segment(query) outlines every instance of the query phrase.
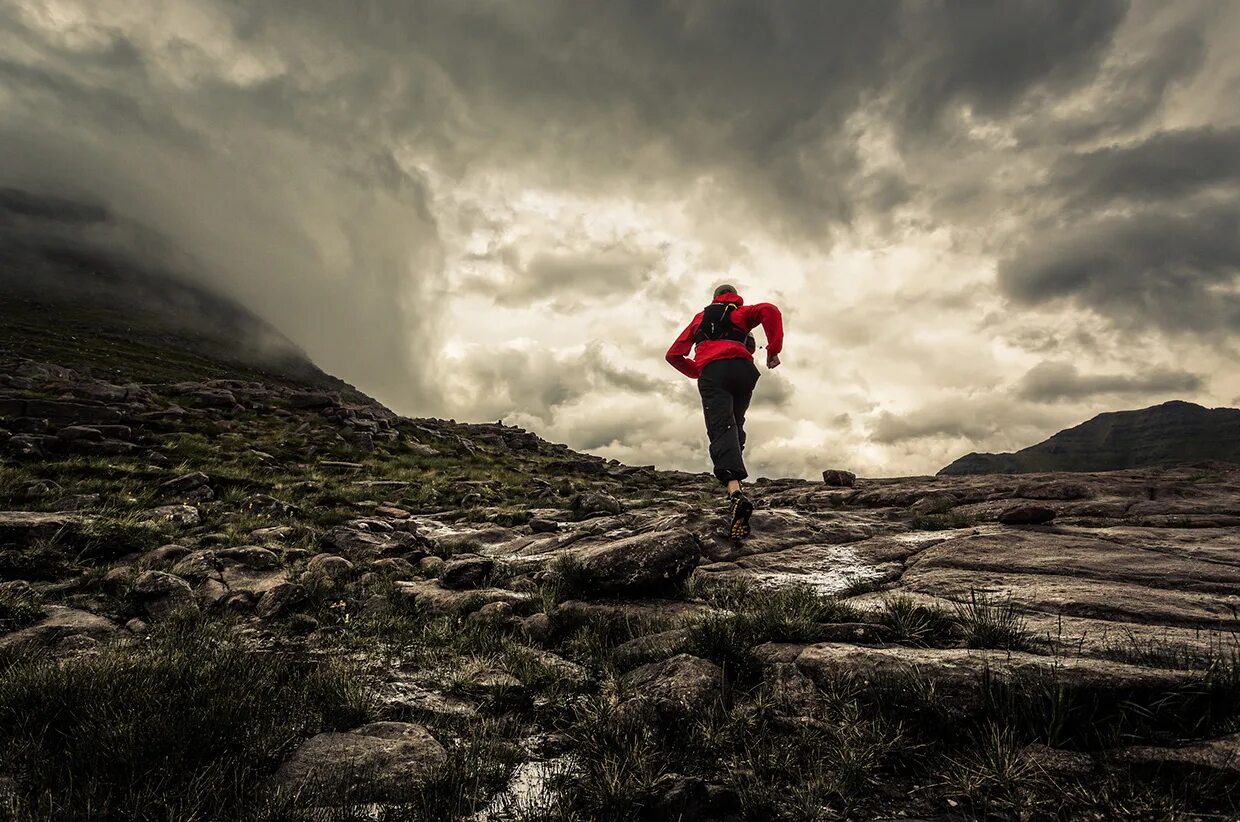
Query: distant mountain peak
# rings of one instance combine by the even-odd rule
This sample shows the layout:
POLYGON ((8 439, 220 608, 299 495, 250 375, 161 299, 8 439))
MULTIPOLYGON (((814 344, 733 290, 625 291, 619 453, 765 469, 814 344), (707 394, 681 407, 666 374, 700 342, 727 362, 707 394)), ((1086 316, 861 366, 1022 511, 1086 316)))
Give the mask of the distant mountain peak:
POLYGON ((1058 433, 1043 442, 1013 453, 970 453, 940 470, 941 475, 1070 471, 1074 472, 1107 471, 1203 460, 1240 462, 1240 408, 1209 408, 1183 400, 1171 400, 1142 409, 1102 413, 1081 424, 1058 433))

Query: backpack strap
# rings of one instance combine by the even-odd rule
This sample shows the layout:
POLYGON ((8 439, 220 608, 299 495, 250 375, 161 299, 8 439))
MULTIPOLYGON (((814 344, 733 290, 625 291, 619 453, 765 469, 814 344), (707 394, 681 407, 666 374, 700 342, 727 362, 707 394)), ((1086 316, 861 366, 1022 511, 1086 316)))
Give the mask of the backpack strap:
POLYGON ((734 303, 712 303, 703 310, 703 318, 693 342, 698 343, 708 340, 728 340, 745 343, 751 336, 736 326, 730 317, 737 307, 734 303))

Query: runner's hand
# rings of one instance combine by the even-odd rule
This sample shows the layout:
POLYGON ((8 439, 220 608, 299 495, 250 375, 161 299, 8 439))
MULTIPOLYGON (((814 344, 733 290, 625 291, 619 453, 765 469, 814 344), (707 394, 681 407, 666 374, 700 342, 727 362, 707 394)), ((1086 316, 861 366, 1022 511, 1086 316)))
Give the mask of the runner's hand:
POLYGON ((767 359, 767 369, 776 369, 780 364, 780 359, 778 354, 768 354, 767 359))

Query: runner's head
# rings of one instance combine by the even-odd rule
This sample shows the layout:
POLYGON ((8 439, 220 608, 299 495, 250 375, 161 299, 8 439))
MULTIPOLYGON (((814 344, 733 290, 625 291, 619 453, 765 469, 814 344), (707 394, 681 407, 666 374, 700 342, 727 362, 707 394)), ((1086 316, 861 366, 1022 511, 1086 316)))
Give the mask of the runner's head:
POLYGON ((717 287, 714 291, 713 298, 717 298, 727 293, 736 294, 737 292, 736 288, 729 284, 724 284, 717 287))

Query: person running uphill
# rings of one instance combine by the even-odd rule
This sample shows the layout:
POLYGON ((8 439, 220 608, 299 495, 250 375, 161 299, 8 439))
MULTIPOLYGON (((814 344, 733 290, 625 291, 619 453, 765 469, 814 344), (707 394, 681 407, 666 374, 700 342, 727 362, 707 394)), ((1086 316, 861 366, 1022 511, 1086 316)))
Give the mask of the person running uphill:
POLYGON ((742 457, 746 437, 744 429, 745 415, 760 373, 752 360, 756 344, 750 332, 761 324, 767 339, 767 369, 779 367, 783 339, 782 316, 778 308, 771 304, 746 305, 732 285, 721 285, 715 290, 713 302, 695 317, 667 351, 666 360, 684 375, 698 381, 715 475, 726 488, 731 520, 731 537, 739 539, 749 536, 753 505, 741 492, 741 481, 748 477, 742 457), (695 348, 693 359, 687 355, 695 348))

